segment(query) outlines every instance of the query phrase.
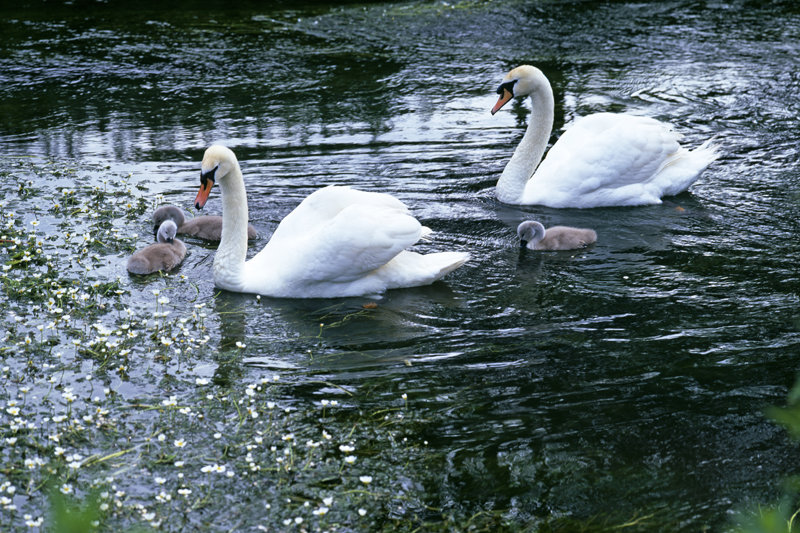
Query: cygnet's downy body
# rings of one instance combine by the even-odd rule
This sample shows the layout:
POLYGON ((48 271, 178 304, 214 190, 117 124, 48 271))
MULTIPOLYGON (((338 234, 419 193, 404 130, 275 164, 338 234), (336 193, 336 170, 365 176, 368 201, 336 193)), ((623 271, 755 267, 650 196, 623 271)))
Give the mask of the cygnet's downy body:
POLYGON ((186 248, 183 242, 175 238, 177 230, 177 224, 171 220, 166 220, 160 224, 157 234, 157 243, 148 246, 132 255, 127 262, 127 269, 130 273, 143 275, 161 271, 169 271, 179 265, 184 259, 186 252, 186 248))
MULTIPOLYGON (((177 234, 187 235, 204 240, 220 242, 222 233, 222 216, 207 215, 198 216, 187 221, 182 210, 174 205, 166 205, 158 208, 153 214, 154 228, 154 234, 165 220, 172 220, 178 227, 177 234)), ((247 234, 248 240, 257 238, 256 229, 250 224, 248 224, 247 234)))
POLYGON ((562 226, 555 226, 545 229, 543 225, 536 221, 524 221, 518 227, 517 232, 522 245, 532 250, 542 250, 546 251, 569 250, 584 248, 596 242, 597 236, 595 230, 562 226))

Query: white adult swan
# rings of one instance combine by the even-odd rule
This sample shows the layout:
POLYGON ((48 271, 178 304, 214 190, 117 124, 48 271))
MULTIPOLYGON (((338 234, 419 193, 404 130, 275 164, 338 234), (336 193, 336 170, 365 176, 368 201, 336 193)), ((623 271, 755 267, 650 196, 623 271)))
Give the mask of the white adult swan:
POLYGON ((523 246, 533 250, 555 251, 560 250, 572 250, 586 247, 596 242, 597 236, 595 230, 565 226, 553 226, 546 229, 539 221, 524 221, 518 227, 517 232, 523 246))
MULTIPOLYGON (((187 235, 201 239, 211 241, 220 241, 222 232, 222 216, 208 215, 195 217, 187 221, 182 210, 176 206, 172 205, 164 205, 155 210, 152 216, 154 224, 154 232, 157 232, 162 223, 166 220, 172 220, 177 226, 177 233, 187 235)), ((247 233, 248 239, 255 239, 257 235, 256 229, 249 223, 247 233)))
POLYGON ((340 186, 329 186, 312 193, 284 218, 264 248, 246 262, 248 209, 243 177, 236 156, 226 147, 215 145, 206 149, 201 168, 201 186, 194 203, 199 210, 204 206, 214 183, 218 181, 222 194, 223 232, 213 265, 215 286, 229 291, 295 298, 359 296, 379 294, 389 289, 413 287, 430 284, 464 264, 469 258, 469 254, 460 252, 443 252, 424 255, 404 250, 430 232, 413 217, 402 202, 387 194, 360 191, 340 186))
POLYGON ((157 233, 157 244, 152 244, 133 254, 127 262, 127 269, 130 273, 143 275, 161 271, 169 271, 179 265, 184 259, 186 252, 186 248, 183 242, 175 238, 178 226, 171 220, 166 220, 161 224, 157 233))
POLYGON ((552 129, 554 117, 554 99, 550 83, 540 70, 530 65, 523 65, 510 71, 496 90, 500 97, 490 113, 494 114, 513 97, 531 96, 532 110, 527 130, 496 184, 496 196, 502 202, 510 204, 542 205, 559 208, 570 207, 585 208, 607 206, 629 206, 661 203, 661 197, 675 195, 687 189, 719 155, 709 141, 691 151, 681 147, 678 142, 680 136, 667 125, 651 118, 611 113, 596 113, 576 120, 549 150, 546 158, 542 160, 552 129))

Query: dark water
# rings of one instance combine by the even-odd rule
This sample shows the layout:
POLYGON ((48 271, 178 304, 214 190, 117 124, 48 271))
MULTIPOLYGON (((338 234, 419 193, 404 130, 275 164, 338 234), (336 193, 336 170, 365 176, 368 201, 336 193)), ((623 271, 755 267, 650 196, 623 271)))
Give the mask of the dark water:
MULTIPOLYGON (((504 2, 343 4, 184 2, 166 11, 152 1, 129 7, 83 3, 2 8, 4 30, 0 36, 0 148, 3 154, 97 162, 131 173, 169 201, 189 209, 196 191, 201 152, 214 141, 233 147, 243 165, 252 221, 263 237, 251 247, 259 250, 282 217, 314 189, 333 183, 396 194, 437 234, 423 250, 469 250, 474 260, 433 287, 387 293, 374 313, 362 313, 363 299, 283 301, 224 294, 211 304, 211 342, 222 348, 242 340, 249 346, 242 374, 255 376, 278 369, 370 393, 360 398, 366 410, 405 392, 430 422, 419 427, 442 471, 427 487, 432 505, 471 513, 498 508, 523 521, 542 516, 627 518, 651 514, 668 530, 719 529, 743 503, 775 499, 782 478, 797 473, 798 448, 761 413, 765 406, 783 403, 797 371, 800 342, 798 295, 800 177, 797 134, 800 129, 800 9, 792 2, 719 2, 599 3, 504 2), (652 116, 672 123, 691 147, 715 135, 724 154, 690 190, 660 206, 579 210, 502 206, 491 190, 526 125, 527 102, 490 117, 496 84, 508 69, 526 62, 541 67, 554 84, 557 128, 591 111, 619 111, 652 116), (520 221, 536 216, 546 223, 593 227, 600 237, 594 249, 578 253, 520 254, 513 230, 520 221)), ((196 281, 200 298, 212 301, 211 249, 190 241, 190 254, 179 272, 196 281)), ((148 282, 130 282, 131 292, 150 299, 148 282)), ((125 274, 122 257, 108 275, 125 274)), ((218 190, 206 210, 220 210, 218 190)), ((149 223, 143 219, 139 231, 145 244, 149 223)))

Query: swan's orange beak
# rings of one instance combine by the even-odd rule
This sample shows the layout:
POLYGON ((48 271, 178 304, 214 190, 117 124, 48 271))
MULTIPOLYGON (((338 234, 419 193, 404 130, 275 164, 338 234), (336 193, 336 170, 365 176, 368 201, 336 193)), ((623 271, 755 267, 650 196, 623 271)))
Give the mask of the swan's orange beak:
POLYGON ((207 201, 212 187, 214 182, 210 180, 205 183, 206 184, 202 184, 196 196, 195 201, 195 206, 198 210, 203 208, 207 201))
POLYGON ((195 207, 199 210, 203 208, 207 201, 213 186, 215 182, 214 175, 217 169, 217 166, 212 170, 205 173, 201 172, 201 186, 195 198, 195 207))
POLYGON ((504 87, 502 93, 497 102, 491 110, 491 114, 493 115, 507 103, 507 102, 513 98, 513 93, 507 90, 504 87))

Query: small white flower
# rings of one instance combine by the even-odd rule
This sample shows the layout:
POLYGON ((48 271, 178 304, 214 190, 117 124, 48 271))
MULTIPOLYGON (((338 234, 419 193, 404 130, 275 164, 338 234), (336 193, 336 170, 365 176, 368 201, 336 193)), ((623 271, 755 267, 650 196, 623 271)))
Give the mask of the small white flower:
POLYGON ((67 484, 63 484, 60 488, 60 490, 64 495, 70 494, 74 491, 71 485, 67 484))
POLYGON ((182 439, 178 439, 174 441, 174 446, 179 447, 177 448, 182 448, 186 446, 186 442, 182 439))
POLYGON ((358 514, 363 517, 364 516, 368 513, 367 512, 365 509, 361 508, 359 509, 358 510, 358 514))
POLYGON ((324 505, 329 507, 332 505, 333 501, 333 497, 330 497, 330 496, 323 499, 323 503, 324 505))
POLYGON ((351 464, 355 463, 356 459, 356 457, 351 455, 345 457, 344 460, 346 463, 351 464))
POLYGON ((205 378, 196 378, 195 381, 196 385, 200 386, 209 384, 209 380, 205 378))
POLYGON ((363 475, 359 477, 359 479, 360 481, 365 484, 369 484, 371 483, 373 479, 372 476, 367 475, 363 475))

